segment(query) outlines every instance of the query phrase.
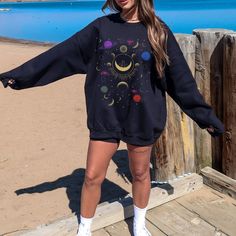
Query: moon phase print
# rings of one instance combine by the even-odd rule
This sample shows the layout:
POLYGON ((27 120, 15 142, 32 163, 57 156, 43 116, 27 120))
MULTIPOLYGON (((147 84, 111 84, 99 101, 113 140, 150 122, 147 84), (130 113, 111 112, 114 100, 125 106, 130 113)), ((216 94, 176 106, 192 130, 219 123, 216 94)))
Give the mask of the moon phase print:
POLYGON ((149 90, 147 85, 149 76, 144 75, 150 73, 150 66, 152 55, 147 39, 128 39, 120 38, 112 39, 108 38, 106 39, 99 39, 98 50, 98 58, 96 67, 97 75, 97 85, 102 99, 108 107, 118 106, 126 110, 132 102, 138 105, 142 102, 143 97, 149 90))

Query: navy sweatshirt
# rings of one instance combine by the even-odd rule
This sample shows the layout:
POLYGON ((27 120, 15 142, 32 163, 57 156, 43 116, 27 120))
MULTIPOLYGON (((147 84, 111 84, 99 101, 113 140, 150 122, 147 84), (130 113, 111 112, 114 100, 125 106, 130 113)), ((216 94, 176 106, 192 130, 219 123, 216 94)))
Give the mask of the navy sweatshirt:
POLYGON ((213 126, 214 132, 208 132, 214 137, 224 133, 224 125, 216 116, 211 106, 206 103, 198 89, 194 78, 173 33, 165 22, 161 19, 168 31, 167 51, 171 64, 165 68, 165 75, 161 80, 155 68, 154 56, 148 38, 146 28, 142 22, 131 23, 125 21, 120 17, 120 13, 113 13, 97 18, 67 39, 21 65, 0 75, 0 79, 6 89, 8 85, 13 89, 17 90, 46 85, 74 74, 86 74, 84 89, 86 101, 87 123, 91 138, 101 139, 108 138, 118 138, 127 143, 138 145, 148 145, 154 143, 161 134, 165 126, 167 113, 166 104, 166 91, 185 113, 195 121, 201 129, 213 126), (8 84, 9 79, 14 79, 15 84, 8 84))

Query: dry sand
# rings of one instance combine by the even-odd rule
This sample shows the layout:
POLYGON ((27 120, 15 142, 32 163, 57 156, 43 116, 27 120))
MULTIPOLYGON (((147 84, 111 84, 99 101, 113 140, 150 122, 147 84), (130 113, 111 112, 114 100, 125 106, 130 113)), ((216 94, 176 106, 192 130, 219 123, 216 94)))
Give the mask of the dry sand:
MULTIPOLYGON (((0 132, 0 234, 26 228, 33 228, 40 224, 48 223, 61 217, 72 214, 79 210, 81 189, 84 176, 89 135, 86 123, 86 112, 84 90, 85 75, 74 75, 45 86, 21 90, 14 90, 9 87, 5 89, 0 81, 0 111, 1 117, 0 132)), ((102 186, 102 193, 101 202, 126 194, 131 191, 130 174, 128 168, 128 161, 126 144, 122 141, 109 166, 106 178, 102 186), (126 183, 125 175, 130 179, 126 183)), ((10 70, 37 55, 50 48, 52 46, 33 45, 0 41, 0 73, 10 70)))

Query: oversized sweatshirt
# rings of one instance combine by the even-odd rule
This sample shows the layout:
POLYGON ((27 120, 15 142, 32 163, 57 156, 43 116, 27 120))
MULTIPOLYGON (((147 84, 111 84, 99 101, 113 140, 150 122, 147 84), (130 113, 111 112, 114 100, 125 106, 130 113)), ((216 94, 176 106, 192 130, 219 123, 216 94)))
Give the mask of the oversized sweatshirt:
POLYGON ((147 30, 142 22, 131 23, 123 20, 118 13, 112 13, 97 18, 80 30, 65 40, 19 66, 9 71, 0 74, 0 78, 5 88, 9 85, 13 89, 20 90, 39 86, 43 86, 74 74, 86 74, 84 89, 86 101, 87 123, 90 138, 102 139, 109 138, 118 138, 127 143, 135 145, 148 145, 154 143, 161 134, 165 127, 167 114, 166 101, 166 91, 183 111, 203 129, 212 126, 215 132, 208 132, 214 137, 224 133, 224 125, 216 116, 211 106, 204 101, 203 97, 199 91, 195 80, 173 33, 167 24, 161 20, 168 32, 167 45, 167 51, 170 61, 170 65, 166 65, 164 77, 160 78, 155 67, 154 55, 148 39, 147 30), (8 84, 9 79, 13 79, 15 84, 8 84))

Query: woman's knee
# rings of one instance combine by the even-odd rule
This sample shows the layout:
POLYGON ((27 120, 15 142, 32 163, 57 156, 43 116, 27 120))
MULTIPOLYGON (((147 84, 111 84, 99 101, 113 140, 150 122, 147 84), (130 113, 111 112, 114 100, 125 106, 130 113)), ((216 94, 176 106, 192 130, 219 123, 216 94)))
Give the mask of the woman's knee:
POLYGON ((89 186, 94 185, 101 185, 105 177, 104 176, 104 175, 100 174, 96 174, 96 173, 91 171, 87 171, 85 172, 84 183, 89 186))
POLYGON ((132 173, 133 180, 137 181, 142 182, 148 179, 149 179, 150 175, 149 177, 149 168, 147 169, 148 168, 143 169, 145 168, 136 168, 136 169, 134 168, 131 173, 132 173))

